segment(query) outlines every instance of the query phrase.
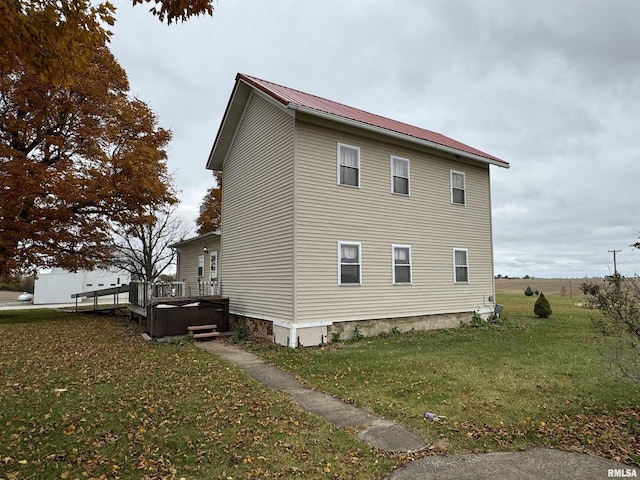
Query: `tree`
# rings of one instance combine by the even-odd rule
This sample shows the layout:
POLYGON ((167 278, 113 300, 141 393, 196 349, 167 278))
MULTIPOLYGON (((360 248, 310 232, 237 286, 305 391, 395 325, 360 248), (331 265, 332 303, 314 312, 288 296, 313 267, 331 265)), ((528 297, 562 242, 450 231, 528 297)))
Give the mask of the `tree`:
POLYGON ((618 368, 623 376, 636 382, 640 382, 640 277, 625 277, 619 274, 615 274, 606 278, 604 284, 599 284, 592 282, 587 282, 581 285, 581 289, 588 298, 589 305, 602 313, 602 318, 592 320, 593 324, 597 331, 604 335, 606 348, 604 352, 613 365, 618 368))
POLYGON ((161 21, 167 20, 167 23, 170 24, 177 20, 184 21, 193 16, 204 15, 213 15, 214 11, 213 4, 215 0, 133 0, 133 5, 154 2, 155 4, 149 11, 161 21))
POLYGON ((146 281, 152 281, 158 278, 175 259, 176 252, 168 246, 186 237, 188 231, 181 220, 177 217, 175 206, 147 212, 140 220, 117 230, 114 242, 114 252, 112 264, 123 270, 127 271, 137 278, 146 281))
POLYGON ((547 318, 552 315, 552 310, 549 302, 542 292, 541 292, 534 305, 534 314, 541 318, 547 318))
MULTIPOLYGON (((109 2, 98 3, 87 0, 1 0, 0 8, 0 71, 7 72, 24 69, 56 85, 66 86, 91 63, 91 55, 94 50, 106 45, 111 35, 108 27, 115 23, 115 7, 109 2)), ((191 17, 205 14, 212 15, 214 11, 214 0, 153 0, 154 6, 149 10, 153 15, 170 24, 175 21, 185 21, 191 17)), ((133 5, 153 2, 151 0, 132 0, 133 5)))
POLYGON ((67 86, 55 85, 36 74, 27 67, 3 72, 0 78, 0 216, 0 276, 21 272, 32 272, 39 267, 59 266, 71 270, 94 267, 107 261, 111 254, 111 225, 143 220, 149 208, 177 202, 166 166, 166 149, 171 132, 158 127, 155 115, 142 101, 129 97, 127 76, 105 46, 95 49, 83 74, 70 78, 67 86))
POLYGON ((530 286, 527 286, 527 287, 524 292, 524 295, 527 296, 533 296, 534 294, 534 293, 530 286))
MULTIPOLYGON (((39 267, 58 266, 72 270, 96 266, 110 257, 110 229, 113 222, 124 224, 128 218, 142 219, 145 208, 176 202, 165 164, 169 132, 158 127, 156 118, 143 102, 129 97, 126 76, 107 48, 115 18, 115 8, 110 3, 87 0, 0 0, 0 186, 0 276, 32 271, 39 267)), ((151 13, 167 23, 213 12, 214 0, 132 0, 133 4, 154 3, 151 13)))
POLYGON ((208 190, 204 197, 200 206, 199 215, 196 220, 196 224, 198 225, 197 233, 201 235, 215 230, 221 227, 221 194, 222 174, 219 170, 213 173, 216 180, 216 185, 208 190))

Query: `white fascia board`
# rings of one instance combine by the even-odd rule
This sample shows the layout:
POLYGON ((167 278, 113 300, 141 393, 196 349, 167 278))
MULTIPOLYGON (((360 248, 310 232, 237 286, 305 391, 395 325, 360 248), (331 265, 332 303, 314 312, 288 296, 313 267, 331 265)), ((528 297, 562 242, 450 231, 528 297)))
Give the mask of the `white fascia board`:
POLYGON ((294 110, 318 117, 355 127, 365 129, 377 133, 425 146, 441 151, 484 163, 495 165, 502 168, 510 168, 509 164, 505 164, 488 158, 429 141, 376 126, 343 117, 294 104, 289 104, 288 108, 294 110))

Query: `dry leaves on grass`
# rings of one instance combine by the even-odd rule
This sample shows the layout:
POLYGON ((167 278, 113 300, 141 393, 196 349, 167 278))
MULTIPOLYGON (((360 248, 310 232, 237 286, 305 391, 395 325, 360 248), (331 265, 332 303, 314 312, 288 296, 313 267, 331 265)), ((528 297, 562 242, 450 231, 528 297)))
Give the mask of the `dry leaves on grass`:
POLYGON ((116 319, 70 316, 64 319, 8 324, 0 323, 0 469, 14 478, 68 478, 177 480, 181 477, 200 478, 205 471, 208 478, 355 478, 377 478, 390 470, 393 462, 373 452, 352 437, 301 411, 285 395, 272 392, 250 380, 242 373, 219 362, 215 356, 191 344, 161 345, 143 342, 137 325, 116 319), (330 464, 330 472, 322 472, 330 464))
POLYGON ((629 407, 611 413, 564 415, 560 417, 538 422, 528 420, 519 426, 475 424, 467 421, 454 423, 454 429, 463 432, 470 438, 492 442, 498 446, 507 447, 521 438, 534 436, 541 445, 572 451, 587 453, 610 459, 630 465, 640 466, 640 409, 629 407))

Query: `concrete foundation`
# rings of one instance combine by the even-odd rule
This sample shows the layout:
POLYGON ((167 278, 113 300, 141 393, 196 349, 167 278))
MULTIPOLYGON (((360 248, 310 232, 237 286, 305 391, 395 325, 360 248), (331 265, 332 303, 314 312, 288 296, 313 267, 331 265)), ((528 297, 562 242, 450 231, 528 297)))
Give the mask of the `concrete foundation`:
POLYGON ((404 317, 374 319, 370 320, 326 322, 326 325, 310 324, 302 324, 275 325, 270 321, 230 313, 230 329, 235 329, 239 322, 244 321, 248 325, 250 336, 267 339, 275 343, 285 346, 297 347, 302 346, 314 346, 330 342, 335 339, 346 340, 353 338, 356 332, 364 336, 373 336, 394 331, 402 332, 457 328, 462 324, 469 323, 474 312, 455 313, 404 317))

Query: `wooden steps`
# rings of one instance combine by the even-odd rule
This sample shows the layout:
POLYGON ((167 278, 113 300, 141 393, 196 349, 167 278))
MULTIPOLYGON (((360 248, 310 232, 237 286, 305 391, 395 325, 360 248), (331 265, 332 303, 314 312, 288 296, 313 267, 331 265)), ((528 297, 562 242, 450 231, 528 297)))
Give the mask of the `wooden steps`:
POLYGON ((213 324, 208 325, 204 325, 188 326, 187 329, 194 339, 203 339, 214 338, 220 336, 220 332, 217 332, 217 325, 213 324))

